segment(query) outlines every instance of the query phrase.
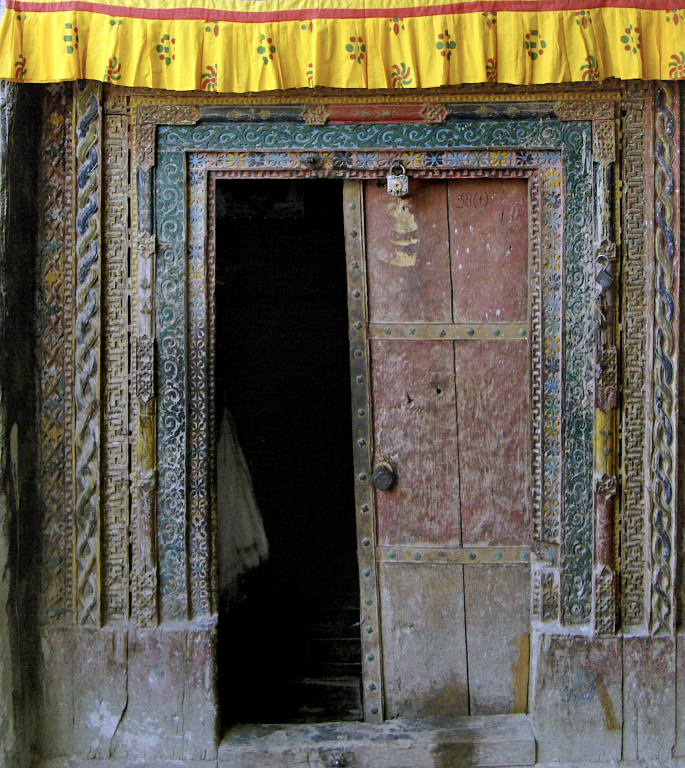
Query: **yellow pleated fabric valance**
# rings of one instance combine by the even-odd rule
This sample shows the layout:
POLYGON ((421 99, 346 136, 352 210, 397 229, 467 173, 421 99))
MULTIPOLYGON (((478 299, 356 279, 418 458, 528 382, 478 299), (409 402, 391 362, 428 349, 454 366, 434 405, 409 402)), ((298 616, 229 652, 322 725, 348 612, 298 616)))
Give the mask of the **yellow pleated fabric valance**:
POLYGON ((116 84, 186 91, 248 92, 321 86, 341 88, 424 88, 454 84, 492 82, 519 84, 597 81, 611 76, 624 79, 669 79, 685 77, 685 9, 669 9, 674 1, 626 0, 465 0, 447 4, 422 0, 342 0, 323 6, 319 0, 21 0, 8 0, 0 31, 0 78, 28 82, 49 82, 87 78, 116 84))

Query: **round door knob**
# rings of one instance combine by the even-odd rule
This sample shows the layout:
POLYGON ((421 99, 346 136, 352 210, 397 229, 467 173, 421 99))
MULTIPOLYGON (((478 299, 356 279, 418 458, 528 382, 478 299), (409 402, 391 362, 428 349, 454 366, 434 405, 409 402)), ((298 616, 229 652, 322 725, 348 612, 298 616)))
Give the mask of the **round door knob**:
POLYGON ((395 483, 397 478, 393 467, 387 462, 381 462, 374 468, 371 479, 373 486, 377 489, 383 491, 389 490, 395 483))

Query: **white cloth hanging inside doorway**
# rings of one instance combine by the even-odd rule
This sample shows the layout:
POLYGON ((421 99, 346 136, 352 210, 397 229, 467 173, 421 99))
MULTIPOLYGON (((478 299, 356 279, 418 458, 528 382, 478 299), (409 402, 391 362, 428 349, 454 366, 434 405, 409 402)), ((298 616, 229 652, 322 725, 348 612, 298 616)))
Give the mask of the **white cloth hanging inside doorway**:
POLYGON ((234 421, 229 411, 225 408, 220 430, 217 452, 217 497, 220 591, 226 595, 234 589, 236 578, 247 570, 255 567, 268 557, 268 544, 261 515, 258 507, 248 466, 238 441, 234 421))

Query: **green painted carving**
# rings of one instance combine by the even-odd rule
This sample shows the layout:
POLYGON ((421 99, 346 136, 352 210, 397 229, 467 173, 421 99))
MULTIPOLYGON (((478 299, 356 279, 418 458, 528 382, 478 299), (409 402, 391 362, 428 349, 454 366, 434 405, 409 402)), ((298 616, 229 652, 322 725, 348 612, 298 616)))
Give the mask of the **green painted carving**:
MULTIPOLYGON (((543 206, 543 217, 563 216, 563 286, 549 287, 542 302, 559 302, 566 310, 561 337, 563 369, 563 422, 554 411, 554 397, 547 398, 553 408, 545 410, 545 428, 561 430, 564 450, 544 456, 544 475, 563 474, 563 508, 558 515, 553 512, 543 526, 542 539, 562 541, 562 615, 565 624, 583 624, 590 620, 592 599, 591 579, 593 542, 592 513, 593 420, 592 328, 593 317, 592 244, 593 177, 591 122, 542 120, 534 121, 457 122, 445 125, 355 125, 324 127, 283 124, 224 123, 194 126, 159 126, 157 135, 156 224, 158 243, 156 278, 156 307, 160 403, 158 421, 158 466, 159 470, 158 535, 162 619, 171 620, 187 617, 187 583, 191 577, 187 546, 186 480, 188 348, 185 265, 187 245, 186 164, 192 166, 194 152, 232 153, 239 168, 261 170, 294 168, 302 170, 301 153, 325 151, 332 157, 332 177, 374 168, 373 156, 387 149, 424 151, 424 166, 438 168, 498 165, 496 150, 511 149, 507 165, 550 164, 563 157, 565 196, 561 204, 562 186, 546 194, 560 198, 543 206), (527 161, 526 150, 535 150, 535 160, 527 161)), ((561 371, 543 371, 551 387, 561 379, 561 371)), ((548 354, 542 364, 554 368, 554 355, 548 354)))

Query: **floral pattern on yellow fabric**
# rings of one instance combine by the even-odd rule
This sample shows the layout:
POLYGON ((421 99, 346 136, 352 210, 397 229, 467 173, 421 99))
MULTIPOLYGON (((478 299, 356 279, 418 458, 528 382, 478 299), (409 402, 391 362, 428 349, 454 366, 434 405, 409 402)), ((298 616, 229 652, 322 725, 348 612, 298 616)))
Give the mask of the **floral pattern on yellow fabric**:
POLYGON ((625 33, 620 37, 620 41, 624 46, 624 50, 633 54, 636 54, 641 48, 641 41, 640 28, 630 25, 625 29, 625 33))
POLYGON ((277 50, 272 38, 268 37, 264 34, 261 34, 260 39, 260 43, 257 48, 257 53, 261 56, 264 66, 268 65, 269 61, 273 60, 277 50))
POLYGON ((403 22, 403 18, 396 17, 390 19, 390 24, 389 28, 395 36, 398 36, 400 32, 405 30, 405 26, 403 22))
POLYGON ((15 78, 20 81, 22 81, 27 73, 26 64, 26 57, 20 56, 18 60, 15 63, 15 78))
POLYGON ((391 74, 393 87, 396 88, 404 88, 412 84, 411 71, 411 67, 408 67, 403 61, 402 63, 393 65, 391 74))
POLYGON ((451 59, 452 51, 456 49, 456 42, 450 39, 449 31, 447 29, 438 35, 438 39, 435 45, 436 49, 439 51, 441 56, 446 57, 447 61, 451 59))
POLYGON ((529 33, 526 34, 524 43, 526 51, 531 60, 535 61, 544 53, 547 46, 546 41, 542 38, 537 29, 531 29, 529 33))
POLYGON ((680 52, 685 50, 685 9, 656 9, 651 6, 666 0, 643 0, 649 7, 630 7, 636 0, 626 0, 626 7, 587 7, 587 0, 569 7, 569 0, 531 0, 531 10, 520 0, 512 0, 512 10, 507 9, 508 0, 499 0, 491 5, 463 1, 446 5, 438 0, 395 0, 391 10, 359 0, 317 6, 318 0, 197 0, 51 0, 6 0, 7 10, 0 25, 0 78, 26 82, 54 82, 86 78, 130 86, 192 91, 207 88, 208 66, 217 68, 217 92, 243 92, 315 87, 347 89, 432 88, 460 83, 504 82, 518 85, 570 82, 598 82, 607 78, 665 79, 683 76, 680 52))
POLYGON ((117 57, 113 57, 108 60, 108 63, 103 78, 102 77, 103 82, 107 82, 113 84, 120 80, 121 76, 120 74, 122 67, 117 57))
POLYGON ((574 12, 576 24, 584 29, 586 29, 592 22, 591 14, 590 10, 582 10, 574 12))
POLYGON ((67 55, 74 53, 78 48, 78 28, 73 26, 71 23, 65 23, 64 26, 65 33, 63 36, 63 40, 66 44, 65 51, 67 55))
POLYGON ((349 53, 349 58, 354 61, 355 60, 359 65, 365 58, 366 47, 362 37, 354 37, 350 37, 350 42, 345 46, 345 50, 349 53))
POLYGON ((674 54, 670 56, 671 61, 669 71, 669 77, 673 79, 679 79, 685 77, 685 52, 682 51, 678 54, 674 54))
POLYGON ((582 74, 582 79, 588 82, 596 81, 600 79, 600 72, 595 58, 593 55, 589 55, 585 60, 585 64, 581 65, 580 70, 582 74))
POLYGON ((218 66, 216 63, 214 66, 208 65, 206 68, 206 72, 202 74, 203 85, 202 83, 203 90, 214 92, 217 92, 218 80, 218 66))
POLYGON ((176 40, 168 34, 163 34, 160 44, 156 44, 156 51, 159 55, 159 59, 167 66, 171 64, 175 59, 175 48, 174 48, 176 40))

